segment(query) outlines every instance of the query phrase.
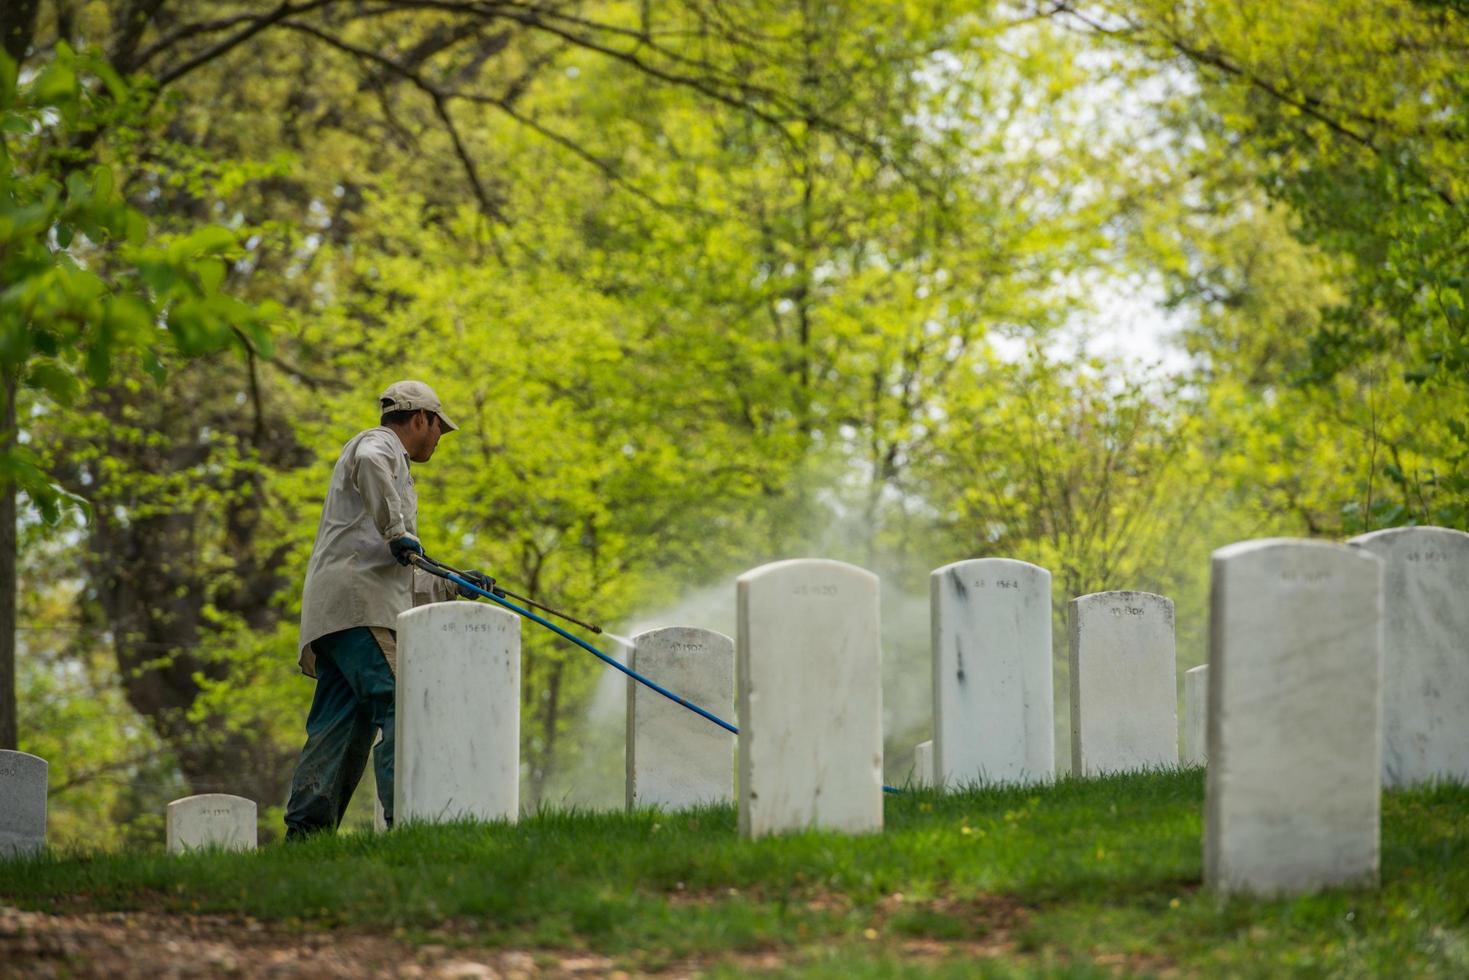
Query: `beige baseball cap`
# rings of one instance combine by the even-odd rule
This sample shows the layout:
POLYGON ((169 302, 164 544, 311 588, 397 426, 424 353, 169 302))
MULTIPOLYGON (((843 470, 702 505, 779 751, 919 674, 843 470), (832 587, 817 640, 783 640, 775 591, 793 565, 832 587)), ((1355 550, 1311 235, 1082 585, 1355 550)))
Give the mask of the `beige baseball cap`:
POLYGON ((444 412, 441 401, 435 392, 425 383, 414 380, 404 380, 392 384, 379 396, 380 412, 426 410, 434 412, 440 418, 443 429, 454 432, 458 428, 444 412))

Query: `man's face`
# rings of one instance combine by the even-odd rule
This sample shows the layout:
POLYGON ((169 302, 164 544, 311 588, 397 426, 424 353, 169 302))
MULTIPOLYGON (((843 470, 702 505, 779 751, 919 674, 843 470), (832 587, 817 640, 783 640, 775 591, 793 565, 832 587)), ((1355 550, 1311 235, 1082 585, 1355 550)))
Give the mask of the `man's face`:
POLYGON ((442 433, 442 426, 439 418, 435 413, 426 411, 416 414, 410 424, 413 438, 409 453, 410 460, 417 463, 428 462, 435 450, 442 433))

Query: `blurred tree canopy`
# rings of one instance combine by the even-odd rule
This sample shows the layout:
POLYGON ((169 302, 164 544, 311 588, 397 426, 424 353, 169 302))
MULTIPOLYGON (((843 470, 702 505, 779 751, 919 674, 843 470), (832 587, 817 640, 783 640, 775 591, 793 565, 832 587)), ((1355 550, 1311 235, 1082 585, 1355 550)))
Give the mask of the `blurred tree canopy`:
MULTIPOLYGON (((1183 663, 1200 661, 1209 550, 1257 534, 1344 535, 1405 522, 1469 523, 1465 380, 1465 14, 1460 5, 1424 2, 1122 3, 579 2, 34 0, 0 12, 0 37, 11 54, 0 218, 3 322, 12 402, 4 479, 20 506, 0 523, 18 535, 19 743, 52 759, 63 828, 108 844, 145 838, 169 793, 223 789, 281 803, 311 686, 294 673, 300 583, 328 474, 341 443, 375 421, 374 395, 401 376, 429 380, 462 427, 418 473, 425 546, 442 559, 490 570, 511 586, 613 625, 769 559, 819 552, 882 570, 888 589, 921 593, 928 568, 991 553, 1037 561, 1056 573, 1057 602, 1106 587, 1164 590, 1178 599, 1183 663), (1175 324, 1186 365, 1165 369, 1132 318, 1175 324), (112 816, 106 829, 66 820, 88 810, 112 816), (1106 352, 1099 335, 1125 336, 1132 356, 1106 352)), ((575 736, 601 672, 587 656, 526 632, 523 697, 527 799, 566 793, 580 748, 575 736)))

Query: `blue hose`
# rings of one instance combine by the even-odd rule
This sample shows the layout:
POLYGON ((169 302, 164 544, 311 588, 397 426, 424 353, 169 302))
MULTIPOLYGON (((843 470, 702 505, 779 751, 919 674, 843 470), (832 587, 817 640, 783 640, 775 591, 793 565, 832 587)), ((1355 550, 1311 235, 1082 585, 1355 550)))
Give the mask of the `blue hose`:
MULTIPOLYGON (((626 666, 561 627, 491 591, 481 588, 458 573, 433 559, 423 556, 427 561, 419 565, 424 570, 450 581, 460 587, 492 601, 548 629, 577 645, 634 680, 735 735, 739 734, 738 728, 626 666)), ((901 793, 901 789, 883 784, 883 791, 887 793, 901 793)))

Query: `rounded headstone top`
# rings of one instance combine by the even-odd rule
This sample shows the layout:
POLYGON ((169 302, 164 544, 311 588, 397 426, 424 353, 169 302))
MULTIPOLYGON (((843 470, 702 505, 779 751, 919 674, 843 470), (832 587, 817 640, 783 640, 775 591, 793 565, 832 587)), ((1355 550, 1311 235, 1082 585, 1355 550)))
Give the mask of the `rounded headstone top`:
POLYGON ((720 632, 702 627, 686 626, 665 626, 651 628, 635 634, 630 638, 635 646, 648 642, 710 643, 733 645, 733 639, 720 632))
POLYGON ((953 562, 935 569, 931 573, 931 578, 951 574, 963 574, 969 571, 984 569, 1002 570, 1006 574, 1025 574, 1035 576, 1043 576, 1048 580, 1052 574, 1045 568, 1022 560, 1000 557, 984 557, 953 562))
POLYGON ((1365 557, 1359 550, 1346 544, 1309 538, 1274 537, 1239 542, 1216 549, 1211 556, 1214 560, 1228 560, 1247 555, 1261 555, 1277 551, 1288 551, 1299 553, 1315 550, 1324 555, 1332 553, 1345 556, 1365 557))
POLYGON ((1093 593, 1079 596, 1072 600, 1075 604, 1086 605, 1097 603, 1143 603, 1160 604, 1170 608, 1174 605, 1173 600, 1167 597, 1149 592, 1128 590, 1114 590, 1093 593))
POLYGON ((758 580, 791 575, 827 575, 868 581, 874 586, 880 581, 876 574, 864 568, 837 560, 816 558, 778 560, 759 566, 740 575, 737 580, 737 585, 743 587, 758 580))
POLYGON ((183 805, 206 806, 214 806, 235 805, 241 803, 248 804, 252 807, 256 805, 254 801, 247 798, 232 794, 218 793, 206 793, 193 795, 175 800, 167 804, 170 808, 183 805))
POLYGON ((0 766, 7 765, 14 771, 31 770, 45 771, 50 767, 46 760, 38 756, 18 750, 0 750, 0 766))
POLYGON ((1348 539, 1347 544, 1381 553, 1390 551, 1399 546, 1423 542, 1430 542, 1450 547, 1469 547, 1469 533, 1459 530, 1430 525, 1393 528, 1370 532, 1348 539))
POLYGON ((408 624, 439 619, 449 623, 519 624, 519 615, 491 602, 450 601, 428 603, 408 610, 398 615, 399 630, 408 624))

